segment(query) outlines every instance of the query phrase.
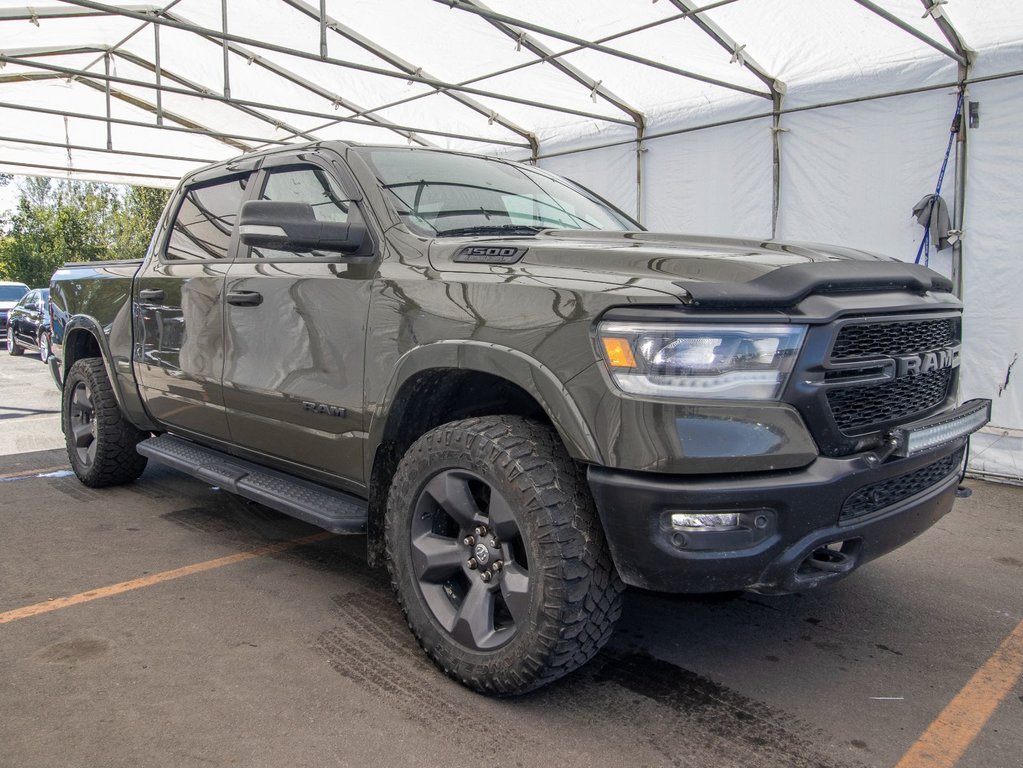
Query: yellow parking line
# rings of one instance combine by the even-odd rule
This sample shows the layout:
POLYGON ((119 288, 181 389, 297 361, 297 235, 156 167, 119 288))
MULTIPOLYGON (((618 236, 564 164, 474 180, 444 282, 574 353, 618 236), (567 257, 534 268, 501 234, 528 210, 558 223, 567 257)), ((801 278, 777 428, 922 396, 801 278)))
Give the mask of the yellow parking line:
POLYGON ((334 534, 323 532, 301 538, 272 544, 252 550, 194 564, 107 586, 65 597, 61 597, 44 602, 0 613, 0 624, 3 624, 138 589, 256 558, 273 554, 307 544, 332 538, 334 534))
POLYGON ((43 474, 59 470, 68 469, 70 465, 66 464, 55 466, 47 467, 4 474, 0 474, 0 479, 7 479, 32 476, 38 474, 43 474))
POLYGON ((994 653, 931 724, 898 763, 896 768, 952 768, 977 736, 1004 698, 1013 688, 1023 671, 1023 621, 1021 621, 994 653))

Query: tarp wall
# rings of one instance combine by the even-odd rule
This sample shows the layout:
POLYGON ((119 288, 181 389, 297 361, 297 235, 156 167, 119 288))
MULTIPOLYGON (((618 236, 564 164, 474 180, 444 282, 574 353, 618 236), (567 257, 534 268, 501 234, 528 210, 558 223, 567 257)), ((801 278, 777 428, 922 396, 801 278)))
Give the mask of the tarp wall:
MULTIPOLYGON (((940 89, 789 113, 782 116, 780 202, 777 238, 840 244, 914 261, 923 231, 910 212, 917 200, 934 190, 946 147, 957 98, 955 88, 940 89)), ((980 125, 969 130, 963 275, 965 307, 961 398, 988 397, 994 402, 992 424, 975 438, 970 469, 984 475, 1023 480, 1023 345, 1023 312, 1019 298, 1023 285, 1023 215, 1023 75, 969 85, 967 100, 979 103, 980 125)), ((771 120, 763 117, 644 141, 642 189, 644 223, 651 229, 770 238, 771 234, 772 160, 771 120)), ((635 143, 610 149, 542 159, 540 164, 589 186, 631 213, 636 210, 635 143)), ((973 73, 979 78, 1008 71, 1023 62, 1023 44, 981 53, 973 73)), ((819 83, 812 91, 788 94, 785 106, 828 100, 828 85, 819 83)), ((951 209, 956 190, 954 145, 941 191, 951 209)), ((951 277, 951 248, 938 252, 931 248, 930 267, 951 277)), ((930 73, 939 81, 955 80, 954 70, 930 73)))
MULTIPOLYGON (((1023 343, 1023 248, 1023 79, 1018 77, 971 85, 970 99, 980 102, 980 126, 970 136, 964 228, 967 234, 964 267, 964 296, 966 311, 963 395, 990 397, 994 403, 993 425, 974 438, 971 467, 982 474, 1023 480, 1023 343)), ((1004 50, 1004 63, 994 57, 978 62, 979 75, 1001 64, 1019 62, 1012 50, 1004 50)))

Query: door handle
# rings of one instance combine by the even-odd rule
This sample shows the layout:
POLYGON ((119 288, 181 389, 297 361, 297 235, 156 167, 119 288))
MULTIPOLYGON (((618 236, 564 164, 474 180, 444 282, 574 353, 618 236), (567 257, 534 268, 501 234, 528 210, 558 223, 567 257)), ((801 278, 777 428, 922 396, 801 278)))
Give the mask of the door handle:
POLYGON ((233 291, 226 294, 226 299, 227 303, 237 306, 259 306, 262 302, 263 298, 260 293, 253 291, 233 291))
POLYGON ((145 301, 162 301, 165 297, 165 292, 160 289, 141 289, 138 293, 139 299, 145 301))

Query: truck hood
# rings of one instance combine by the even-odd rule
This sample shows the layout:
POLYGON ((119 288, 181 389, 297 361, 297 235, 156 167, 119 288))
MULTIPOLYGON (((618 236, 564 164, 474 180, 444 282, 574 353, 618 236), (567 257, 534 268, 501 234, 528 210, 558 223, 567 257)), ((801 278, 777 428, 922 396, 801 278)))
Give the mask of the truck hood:
POLYGON ((906 289, 918 292, 952 290, 948 280, 926 268, 858 250, 814 244, 641 232, 546 230, 534 236, 437 238, 430 245, 431 266, 443 272, 477 272, 581 280, 603 284, 632 285, 667 293, 687 303, 709 307, 788 306, 811 293, 862 290, 906 289), (491 249, 497 249, 491 257, 485 253, 491 249))

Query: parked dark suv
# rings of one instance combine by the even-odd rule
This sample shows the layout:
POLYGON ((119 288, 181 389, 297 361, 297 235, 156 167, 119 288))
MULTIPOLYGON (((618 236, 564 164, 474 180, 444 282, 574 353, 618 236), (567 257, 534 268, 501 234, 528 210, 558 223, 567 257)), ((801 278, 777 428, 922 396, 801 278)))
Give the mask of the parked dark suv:
POLYGON ((49 358, 51 349, 51 328, 49 308, 49 288, 29 290, 8 313, 8 330, 6 344, 9 355, 21 356, 26 349, 35 349, 44 363, 49 358))

